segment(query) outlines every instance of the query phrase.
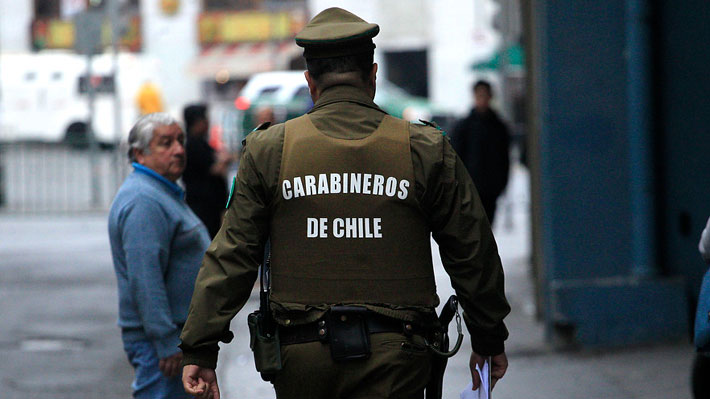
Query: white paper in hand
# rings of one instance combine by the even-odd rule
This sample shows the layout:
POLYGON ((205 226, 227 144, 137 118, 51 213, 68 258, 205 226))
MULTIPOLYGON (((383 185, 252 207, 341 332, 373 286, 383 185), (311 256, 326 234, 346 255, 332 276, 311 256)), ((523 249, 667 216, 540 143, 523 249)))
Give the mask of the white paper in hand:
POLYGON ((477 364, 475 369, 478 371, 481 378, 481 385, 478 390, 472 391, 472 382, 468 384, 460 394, 460 399, 490 399, 489 391, 490 393, 489 380, 489 365, 487 361, 484 364, 482 371, 477 364))

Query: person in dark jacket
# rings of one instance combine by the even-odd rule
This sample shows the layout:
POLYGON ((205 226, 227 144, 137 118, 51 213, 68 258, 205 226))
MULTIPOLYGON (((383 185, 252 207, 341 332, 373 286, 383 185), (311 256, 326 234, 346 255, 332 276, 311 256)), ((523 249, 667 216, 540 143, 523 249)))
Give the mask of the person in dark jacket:
POLYGON ((208 140, 209 123, 207 117, 207 106, 200 104, 185 106, 183 113, 187 138, 186 148, 187 164, 183 176, 186 192, 186 201, 195 214, 200 218, 207 228, 211 238, 215 236, 221 225, 221 221, 227 197, 227 187, 226 176, 232 158, 226 153, 217 152, 209 145, 208 140))
POLYGON ((472 179, 480 197, 490 224, 493 225, 497 199, 504 190, 507 184, 509 171, 509 156, 510 134, 504 123, 489 105, 493 95, 491 85, 487 81, 479 80, 474 84, 473 89, 475 104, 468 116, 457 123, 452 133, 452 145, 462 160, 472 179))

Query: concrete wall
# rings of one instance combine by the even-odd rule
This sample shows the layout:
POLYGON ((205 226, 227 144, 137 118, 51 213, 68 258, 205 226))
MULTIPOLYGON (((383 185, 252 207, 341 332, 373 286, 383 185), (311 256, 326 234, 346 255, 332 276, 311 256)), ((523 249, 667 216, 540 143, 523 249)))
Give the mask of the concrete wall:
POLYGON ((167 110, 177 116, 181 115, 182 106, 186 103, 200 100, 199 79, 188 74, 188 66, 191 60, 195 58, 199 51, 197 29, 197 21, 201 8, 201 0, 181 0, 178 12, 174 15, 167 15, 162 12, 159 1, 141 1, 143 52, 160 60, 159 75, 155 79, 162 91, 167 110))
POLYGON ((366 20, 378 23, 382 32, 374 39, 377 46, 375 61, 381 64, 380 72, 386 70, 382 53, 388 51, 427 50, 429 73, 425 78, 429 80, 430 100, 458 114, 463 114, 469 109, 472 101, 470 90, 470 85, 478 75, 470 69, 471 64, 491 56, 500 40, 491 25, 491 19, 498 7, 490 0, 461 1, 457 0, 391 0, 387 1, 365 0, 310 0, 308 4, 310 15, 314 15, 326 8, 335 6, 347 9, 366 20))
POLYGON ((31 1, 22 1, 2 0, 0 3, 0 51, 5 52, 25 52, 30 51, 30 43, 31 39, 30 30, 30 25, 33 14, 33 5, 31 1))

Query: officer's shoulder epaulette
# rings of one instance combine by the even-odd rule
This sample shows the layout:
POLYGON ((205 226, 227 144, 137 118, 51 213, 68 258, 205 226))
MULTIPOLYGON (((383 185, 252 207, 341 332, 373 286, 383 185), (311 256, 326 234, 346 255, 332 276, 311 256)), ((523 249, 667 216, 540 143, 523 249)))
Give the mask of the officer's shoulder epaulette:
POLYGON ((231 203, 235 189, 237 180, 235 175, 232 180, 232 182, 228 198, 227 202, 225 206, 225 209, 228 209, 231 203))
POLYGON ((447 134, 436 122, 419 119, 419 123, 420 122, 424 125, 432 127, 436 129, 440 132, 442 136, 447 136, 447 134))
POLYGON ((261 130, 265 130, 272 124, 270 123, 272 122, 268 121, 260 124, 252 130, 255 131, 261 130))
MULTIPOLYGON (((255 132, 268 129, 271 125, 271 122, 267 121, 268 122, 264 122, 255 127, 250 133, 250 134, 255 132)), ((242 146, 246 146, 246 139, 245 137, 242 141, 242 146)))

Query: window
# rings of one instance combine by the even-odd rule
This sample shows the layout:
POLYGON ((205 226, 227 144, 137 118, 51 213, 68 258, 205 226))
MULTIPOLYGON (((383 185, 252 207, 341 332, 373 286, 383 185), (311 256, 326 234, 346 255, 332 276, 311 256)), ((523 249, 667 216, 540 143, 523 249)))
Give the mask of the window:
POLYGON ((204 0, 204 10, 209 11, 223 11, 236 10, 259 9, 262 3, 262 0, 204 0))
POLYGON ((424 97, 428 97, 428 85, 427 74, 428 70, 427 61, 427 54, 426 50, 386 52, 384 54, 386 62, 385 64, 387 69, 386 74, 389 80, 396 85, 402 88, 412 95, 424 97))
MULTIPOLYGON (((118 1, 119 6, 119 10, 125 11, 126 10, 138 10, 139 4, 139 0, 113 0, 114 1, 118 1)), ((85 1, 87 6, 92 8, 103 9, 108 8, 108 4, 111 0, 72 0, 74 1, 78 1, 80 2, 85 1)))
POLYGON ((260 98, 264 96, 267 96, 276 92, 279 88, 278 86, 270 86, 262 89, 257 96, 257 98, 260 98))
POLYGON ((61 0, 34 0, 35 18, 56 18, 60 16, 60 6, 61 0))
MULTIPOLYGON (((101 9, 107 7, 109 0, 34 0, 34 13, 36 19, 49 18, 69 18, 77 13, 82 11, 89 7, 101 9)), ((121 11, 132 10, 138 10, 139 4, 139 0, 118 0, 121 11)))
MULTIPOLYGON (((93 75, 91 80, 91 84, 93 88, 95 93, 100 94, 109 93, 113 93, 115 89, 115 83, 114 79, 112 75, 93 75)), ((88 93, 89 88, 86 75, 84 75, 79 77, 78 88, 80 94, 84 94, 88 93)))
POLYGON ((296 99, 300 99, 302 98, 306 99, 310 99, 310 92, 308 86, 304 86, 304 87, 299 88, 294 95, 295 100, 296 99))

